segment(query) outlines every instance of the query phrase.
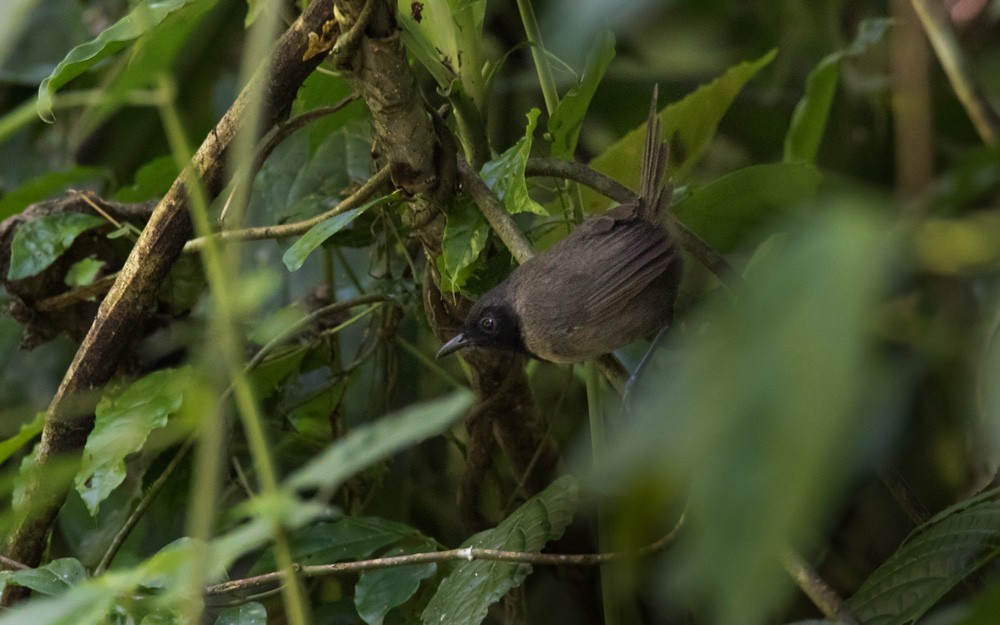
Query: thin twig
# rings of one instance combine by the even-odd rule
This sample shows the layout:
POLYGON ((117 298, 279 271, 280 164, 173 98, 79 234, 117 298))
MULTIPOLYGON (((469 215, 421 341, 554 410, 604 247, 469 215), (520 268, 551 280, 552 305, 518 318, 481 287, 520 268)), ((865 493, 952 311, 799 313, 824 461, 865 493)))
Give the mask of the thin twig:
POLYGON ((139 503, 116 534, 101 560, 94 571, 94 577, 98 576, 108 569, 115 556, 129 535, 161 490, 168 482, 170 478, 192 447, 195 439, 190 437, 182 445, 161 473, 145 493, 139 503))
POLYGON ((786 571, 795 581, 799 587, 822 612, 827 618, 835 620, 844 625, 858 625, 858 621, 851 612, 842 598, 796 553, 789 549, 782 559, 782 564, 786 571))
POLYGON ((8 570, 24 570, 32 568, 24 564, 2 555, 0 555, 0 563, 8 570))
POLYGON ((383 167, 352 194, 328 211, 308 219, 292 223, 221 231, 205 237, 200 237, 187 241, 183 251, 187 253, 200 251, 209 237, 225 241, 234 240, 257 240, 285 238, 302 235, 315 225, 339 214, 359 206, 376 195, 389 180, 389 167, 383 167))
POLYGON ((1000 116, 988 100, 970 68, 954 33, 944 4, 939 0, 911 0, 914 8, 957 97, 964 107, 983 142, 990 147, 997 145, 1000 135, 1000 116))
MULTIPOLYGON (((209 236, 225 240, 258 240, 287 238, 303 234, 316 224, 360 205, 374 196, 389 180, 388 167, 383 167, 351 195, 345 198, 330 210, 308 219, 291 223, 234 230, 224 230, 209 236)), ((89 285, 71 290, 36 302, 33 307, 41 312, 50 312, 71 306, 79 301, 86 300, 102 295, 110 289, 119 273, 116 272, 93 282, 89 285)), ((199 237, 186 242, 183 252, 191 253, 200 251, 205 244, 207 237, 199 237)))
MULTIPOLYGON (((472 548, 464 548, 433 552, 429 552, 320 565, 300 566, 299 573, 304 577, 319 577, 410 565, 451 561, 472 561, 479 560, 518 563, 547 566, 594 566, 620 560, 640 558, 664 550, 675 541, 684 524, 683 515, 671 531, 656 541, 637 550, 628 551, 582 554, 557 554, 472 548)), ((208 586, 205 590, 205 595, 217 595, 241 591, 264 584, 282 582, 283 572, 271 572, 265 574, 208 586)))
MULTIPOLYGON (((217 220, 220 225, 224 222, 233 198, 237 196, 237 191, 241 186, 248 187, 274 149, 295 132, 312 122, 316 120, 339 111, 358 98, 357 94, 351 94, 335 104, 330 106, 313 109, 276 125, 271 130, 262 140, 254 155, 250 168, 233 186, 217 220)), ((250 194, 243 194, 244 199, 250 194)))
MULTIPOLYGON (((637 196, 634 192, 618 182, 582 164, 558 159, 534 158, 527 161, 526 176, 546 176, 576 181, 587 186, 613 200, 622 203, 635 201, 637 196)), ((728 262, 725 257, 668 212, 669 228, 679 236, 682 246, 723 282, 729 286, 734 286, 740 282, 739 275, 728 262)))

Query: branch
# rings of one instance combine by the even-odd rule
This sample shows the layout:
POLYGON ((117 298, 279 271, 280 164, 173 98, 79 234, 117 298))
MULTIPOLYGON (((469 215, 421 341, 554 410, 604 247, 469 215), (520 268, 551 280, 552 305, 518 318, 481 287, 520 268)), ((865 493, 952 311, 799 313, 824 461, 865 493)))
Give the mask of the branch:
MULTIPOLYGON (((533 158, 527 161, 526 176, 546 176, 567 179, 583 184, 621 204, 634 201, 638 198, 634 192, 616 181, 582 164, 558 159, 533 158)), ((666 212, 670 229, 678 234, 682 246, 723 282, 728 286, 735 286, 741 282, 739 275, 722 255, 713 248, 699 236, 684 225, 673 214, 666 212)))
MULTIPOLYGON (((558 554, 474 548, 464 548, 435 552, 429 552, 321 565, 300 566, 298 572, 304 577, 319 577, 410 565, 454 561, 494 561, 549 566, 597 566, 611 562, 644 557, 664 550, 675 541, 684 524, 683 515, 671 531, 656 541, 639 549, 628 551, 579 554, 558 554)), ((205 595, 219 595, 241 591, 265 584, 280 582, 283 576, 282 572, 272 572, 257 576, 225 582, 207 587, 205 595)))
MULTIPOLYGON (((54 518, 66 495, 66 489, 45 482, 41 477, 56 456, 79 453, 93 425, 94 398, 89 398, 81 410, 79 397, 82 393, 103 386, 110 378, 126 354, 131 340, 135 338, 168 271, 180 253, 192 230, 183 180, 178 178, 156 208, 96 316, 46 413, 44 428, 32 471, 25 477, 26 498, 37 506, 38 514, 19 523, 9 535, 3 552, 8 557, 33 567, 40 562, 54 518)), ((209 197, 215 197, 222 187, 226 152, 248 114, 261 115, 263 128, 271 126, 287 112, 301 83, 324 58, 322 53, 307 61, 302 60, 308 47, 309 33, 321 32, 333 11, 333 0, 314 0, 298 20, 290 26, 274 46, 270 56, 199 148, 192 159, 192 170, 200 177, 209 197), (261 88, 261 81, 267 82, 262 91, 267 97, 260 111, 245 111, 250 94, 261 88)), ((11 592, 8 586, 0 603, 8 606, 24 594, 19 591, 11 592)))
POLYGON ((357 207, 374 197, 389 181, 389 167, 382 168, 353 193, 331 209, 323 213, 301 221, 290 223, 231 230, 223 230, 206 237, 200 237, 188 240, 183 249, 185 253, 200 251, 208 238, 225 241, 236 240, 259 240, 287 238, 304 234, 315 225, 346 211, 357 207))
POLYGON ((494 193, 470 166, 462 156, 458 156, 458 167, 459 175, 462 185, 479 207, 491 227, 498 235, 518 263, 522 264, 535 256, 534 248, 515 223, 494 193))
POLYGON ((815 606, 821 610, 825 617, 834 620, 843 625, 858 625, 858 621, 853 615, 841 597, 797 554, 789 550, 782 559, 782 564, 787 572, 795 581, 801 590, 808 596, 815 606))

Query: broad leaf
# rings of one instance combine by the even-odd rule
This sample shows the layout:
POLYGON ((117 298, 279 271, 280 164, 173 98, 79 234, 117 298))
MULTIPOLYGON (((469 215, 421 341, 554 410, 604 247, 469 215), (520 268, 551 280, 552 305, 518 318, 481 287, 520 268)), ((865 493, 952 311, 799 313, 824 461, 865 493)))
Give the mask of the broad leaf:
POLYGON ((812 166, 802 163, 776 163, 751 166, 723 176, 695 190, 688 189, 684 197, 673 209, 678 219, 718 250, 724 252, 731 251, 746 235, 750 234, 770 217, 783 213, 812 198, 822 177, 812 166))
POLYGON ((287 487, 293 489, 327 488, 334 489, 350 476, 406 447, 442 432, 456 421, 472 402, 472 394, 466 391, 459 391, 436 400, 412 405, 394 414, 384 417, 365 427, 354 430, 289 477, 287 487))
POLYGON ((544 216, 549 213, 529 196, 525 176, 525 168, 527 160, 530 156, 534 133, 540 113, 540 109, 534 108, 527 115, 527 124, 524 136, 502 154, 482 167, 481 176, 486 183, 497 195, 511 214, 530 212, 544 216))
POLYGON ((103 59, 125 48, 128 44, 157 26, 172 13, 193 2, 201 2, 206 0, 144 0, 124 17, 106 29, 94 39, 73 49, 41 83, 39 87, 36 109, 42 119, 49 122, 54 121, 52 106, 53 96, 57 90, 74 78, 88 70, 103 59))
POLYGON ((849 605, 856 617, 867 625, 902 625, 920 618, 948 592, 970 574, 1000 556, 1000 502, 997 489, 968 502, 962 502, 944 511, 913 532, 896 551, 864 583, 849 601, 849 605))
POLYGON ((442 254, 445 271, 442 277, 447 279, 447 284, 442 284, 442 288, 448 292, 454 292, 461 288, 470 274, 474 263, 485 248, 489 237, 490 227, 482 213, 471 199, 463 195, 448 210, 442 241, 442 254))
MULTIPOLYGON (((426 625, 445 623, 452 625, 478 625, 486 616, 489 606, 496 602, 511 589, 520 585, 531 571, 531 565, 493 561, 478 560, 459 564, 441 583, 422 615, 422 622, 426 625)), ((575 480, 569 476, 562 476, 541 493, 524 504, 495 528, 478 534, 463 545, 468 547, 514 551, 537 552, 549 541, 559 538, 572 519, 578 504, 578 489, 575 480)))
POLYGON ((76 489, 92 514, 96 514, 99 505, 125 478, 126 471, 125 460, 128 456, 141 451, 151 431, 166 425, 168 416, 180 409, 187 384, 193 374, 190 368, 157 371, 133 383, 117 396, 103 398, 96 408, 94 428, 87 440, 80 469, 75 480, 76 489))
POLYGON ((11 244, 11 258, 8 279, 17 280, 35 275, 43 271, 59 258, 72 244, 79 234, 107 223, 104 219, 97 216, 74 212, 62 212, 42 216, 37 219, 26 222, 17 229, 11 244))
MULTIPOLYGON (((757 59, 738 64, 710 83, 701 87, 681 100, 666 107, 659 112, 665 140, 669 140, 672 147, 670 170, 675 179, 683 179, 698 161, 710 144, 720 121, 744 85, 775 57, 776 49, 757 59)), ((634 189, 638 188, 640 169, 646 126, 645 121, 590 162, 591 167, 634 189)), ((589 213, 599 212, 610 205, 610 201, 594 192, 584 188, 584 208, 589 213)))
POLYGON ((50 562, 38 568, 13 571, 9 570, 0 571, 0 581, 7 583, 25 587, 47 595, 59 595, 78 585, 88 577, 82 564, 74 558, 61 558, 50 562))
POLYGON ((72 287, 81 287, 91 284, 96 278, 98 274, 106 263, 93 257, 88 257, 74 263, 69 269, 64 279, 64 283, 72 287))
POLYGON ((267 612, 265 608, 262 604, 255 602, 250 602, 229 608, 222 612, 215 622, 215 625, 267 625, 267 612))
MULTIPOLYGON (((296 562, 305 565, 325 564, 366 558, 378 550, 406 539, 416 539, 424 542, 428 541, 418 531, 408 526, 376 517, 344 517, 336 521, 320 523, 297 531, 291 538, 291 546, 293 558, 296 562)), ((276 566, 272 553, 268 552, 253 567, 253 572, 263 572, 274 570, 276 566)))
POLYGON ((859 56, 865 53, 869 48, 882 40, 891 23, 890 19, 874 19, 862 22, 855 40, 847 47, 825 57, 809 75, 804 96, 797 105, 792 117, 790 127, 785 139, 784 158, 786 162, 801 161, 814 164, 826 126, 833 98, 839 78, 841 62, 846 58, 859 56))
POLYGON ((588 56, 585 68, 579 83, 570 89, 560 100, 558 105, 548 121, 548 129, 552 137, 552 156, 556 158, 571 159, 576 148, 582 123, 594 94, 615 54, 615 39, 613 33, 606 31, 588 56))
POLYGON ((788 547, 806 550, 848 480, 867 463, 872 441, 886 436, 900 407, 897 394, 905 380, 872 339, 871 330, 886 292, 896 279, 894 268, 901 242, 871 208, 862 214, 853 198, 827 204, 790 224, 783 247, 761 259, 741 289, 711 301, 687 322, 699 332, 668 334, 667 348, 657 352, 634 391, 635 401, 621 437, 612 444, 596 471, 595 484, 626 493, 617 505, 653 511, 666 523, 678 492, 689 492, 685 528, 657 577, 676 600, 692 602, 706 609, 706 622, 761 624, 780 606, 790 582, 777 563, 788 547))
MULTIPOLYGON (((421 581, 436 574, 437 566, 435 562, 378 569, 362 573, 356 585, 354 599, 358 614, 368 625, 381 625, 385 616, 390 610, 407 602, 418 591, 421 581)), ((421 552, 411 549, 395 548, 384 555, 388 557, 421 552)))
POLYGON ((295 271, 301 268, 307 257, 333 235, 345 228, 371 207, 385 203, 394 197, 390 195, 372 200, 356 208, 345 211, 315 225, 292 245, 283 255, 282 259, 289 271, 295 271))

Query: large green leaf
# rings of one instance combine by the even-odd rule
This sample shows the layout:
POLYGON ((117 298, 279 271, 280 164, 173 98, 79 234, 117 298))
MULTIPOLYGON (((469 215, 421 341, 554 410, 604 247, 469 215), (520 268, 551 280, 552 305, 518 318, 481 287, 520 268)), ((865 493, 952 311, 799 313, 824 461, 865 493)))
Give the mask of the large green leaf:
POLYGON ((442 256, 445 270, 442 274, 442 289, 448 292, 454 292, 461 288, 471 273, 475 262, 486 246, 491 228, 482 213, 472 200, 466 196, 462 196, 452 204, 448 211, 442 241, 442 256))
POLYGON ((541 215, 547 215, 546 209, 533 200, 528 193, 525 175, 526 162, 530 155, 534 133, 540 113, 540 109, 534 108, 527 113, 527 123, 525 135, 498 157, 488 162, 482 167, 481 174, 483 180, 497 195, 511 214, 530 212, 541 215))
POLYGON ((128 44, 157 26, 172 13, 193 2, 203 2, 208 0, 144 0, 124 17, 106 29, 94 39, 73 49, 40 84, 36 106, 39 116, 46 121, 53 121, 52 98, 56 91, 71 80, 88 70, 101 60, 125 48, 128 44))
POLYGON ((121 70, 111 73, 107 82, 102 85, 103 97, 94 105, 89 107, 80 123, 88 130, 95 130, 120 108, 129 103, 130 93, 157 87, 161 76, 165 74, 171 74, 178 65, 178 59, 191 52, 192 35, 200 29, 204 30, 204 16, 216 5, 218 0, 197 0, 176 8, 160 22, 137 38, 128 51, 128 61, 121 70))
POLYGON ((289 271, 295 271, 301 268, 307 257, 333 235, 347 227, 358 217, 372 207, 387 202, 395 197, 390 195, 371 200, 356 208, 348 210, 338 214, 315 225, 301 237, 293 243, 283 255, 282 259, 289 271))
POLYGON ((128 456, 141 451, 151 431, 166 425, 168 417, 180 409, 192 370, 186 367, 179 369, 160 370, 139 379, 113 398, 104 397, 96 408, 94 428, 87 440, 80 469, 75 480, 76 489, 92 514, 96 514, 100 503, 126 478, 125 460, 128 456))
POLYGON ((59 595, 78 585, 88 577, 82 564, 76 558, 61 558, 50 562, 38 568, 13 571, 9 570, 0 571, 0 581, 25 587, 47 595, 59 595))
MULTIPOLYGON (((519 586, 531 571, 530 565, 492 561, 478 560, 460 564, 443 580, 422 615, 422 622, 426 625, 445 623, 452 625, 478 625, 486 616, 488 608, 513 588, 519 586)), ((559 537, 571 521, 578 505, 578 486, 571 476, 563 476, 554 482, 540 494, 528 501, 495 528, 476 535, 463 545, 467 547, 502 550, 534 552, 540 550, 546 543, 559 537)))
POLYGON ((408 446, 440 433, 452 425, 472 402, 472 394, 466 391, 460 391, 436 400, 412 405, 405 409, 381 419, 363 428, 356 429, 290 476, 286 482, 290 489, 335 488, 350 476, 366 467, 391 455, 408 446))
POLYGON ((314 502, 303 501, 294 492, 299 490, 324 488, 328 491, 335 490, 349 477, 407 447, 439 433, 451 426, 472 402, 472 394, 467 391, 460 391, 433 401, 413 405, 364 427, 356 429, 294 473, 283 483, 281 491, 272 498, 256 497, 245 507, 250 514, 250 520, 237 528, 217 538, 211 545, 213 562, 222 567, 227 566, 237 558, 266 544, 273 534, 275 522, 294 530, 330 514, 329 509, 314 502))
POLYGON ((425 0, 421 2, 398 0, 397 18, 403 29, 403 40, 407 49, 434 78, 441 88, 447 89, 455 79, 461 79, 466 92, 481 97, 481 67, 467 67, 468 59, 477 59, 486 5, 486 0, 425 0))
POLYGON ((91 583, 85 583, 57 596, 40 598, 25 602, 3 612, 0 618, 0 625, 79 625, 83 623, 105 623, 107 614, 113 605, 118 591, 114 586, 91 583))
MULTIPOLYGON (((431 563, 401 566, 373 570, 362 573, 355 588, 355 605, 359 616, 370 625, 381 625, 385 616, 390 610, 407 602, 417 591, 421 582, 437 572, 437 564, 431 563)), ((416 553, 420 553, 418 549, 397 548, 385 553, 386 557, 416 553)))
POLYGON ((770 217, 783 213, 812 198, 821 179, 819 172, 810 165, 802 163, 776 163, 751 166, 723 176, 697 189, 689 189, 683 198, 673 209, 679 220, 718 250, 724 252, 731 251, 746 235, 750 234, 770 217))
POLYGON ((11 258, 8 279, 17 280, 35 275, 43 271, 59 258, 72 244, 78 235, 106 223, 104 219, 97 216, 74 212, 64 212, 45 215, 23 224, 17 229, 11 244, 11 258))
POLYGON ((579 83, 570 89, 560 100, 548 121, 548 128, 552 138, 552 156, 556 158, 571 159, 575 152, 581 127, 592 98, 615 54, 615 39, 613 33, 607 30, 588 56, 585 68, 579 83))
POLYGON ((594 479, 603 487, 622 492, 631 506, 669 518, 668 493, 689 492, 685 530, 663 564, 667 570, 661 577, 675 599, 696 603, 708 612, 707 622, 757 624, 769 617, 789 590, 789 579, 777 564, 788 547, 806 550, 846 482, 864 465, 872 440, 885 434, 899 408, 897 391, 905 381, 870 334, 883 298, 896 278, 894 270, 900 244, 887 224, 874 218, 875 206, 860 214, 853 199, 831 202, 795 221, 774 253, 761 257, 741 289, 713 300, 686 323, 697 332, 669 334, 667 349, 659 350, 633 392, 635 401, 621 437, 612 444, 594 479), (650 501, 650 493, 664 493, 662 502, 650 501))
POLYGON ((856 617, 867 625, 902 625, 920 618, 948 592, 970 574, 1000 556, 1000 491, 994 490, 968 502, 962 502, 944 511, 913 532, 903 543, 862 585, 848 603, 856 617))
MULTIPOLYGON (((673 147, 670 166, 673 177, 681 179, 693 168, 710 144, 721 119, 745 84, 774 58, 777 51, 773 50, 758 59, 738 64, 710 83, 701 87, 681 100, 666 107, 659 112, 665 139, 669 139, 673 147)), ((591 161, 591 167, 634 189, 638 187, 640 168, 646 125, 645 121, 591 161)), ((584 208, 589 213, 600 212, 611 204, 609 199, 584 188, 584 208)))
MULTIPOLYGON (((377 550, 404 540, 416 538, 422 542, 428 541, 416 529, 376 517, 346 517, 333 522, 318 523, 295 532, 291 541, 292 554, 295 561, 304 565, 325 564, 368 557, 377 550)), ((272 553, 268 552, 252 567, 254 572, 263 572, 274 570, 276 565, 272 553)))
POLYGON ((891 25, 891 19, 874 19, 862 22, 855 40, 847 47, 825 57, 810 74, 807 80, 805 93, 795 109, 788 132, 785 139, 784 158, 786 162, 801 161, 814 164, 825 129, 840 73, 840 66, 845 58, 860 56, 872 46, 881 41, 891 25))
POLYGON ((219 616, 215 622, 215 625, 267 625, 267 612, 265 608, 262 604, 255 602, 250 602, 226 609, 219 616))

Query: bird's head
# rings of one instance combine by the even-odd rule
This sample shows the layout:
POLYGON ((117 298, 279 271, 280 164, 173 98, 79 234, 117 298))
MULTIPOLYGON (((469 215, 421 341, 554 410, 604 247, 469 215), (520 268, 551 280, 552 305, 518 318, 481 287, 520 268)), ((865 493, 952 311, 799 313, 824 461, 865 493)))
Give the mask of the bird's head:
POLYGON ((491 301, 487 294, 474 305, 466 319, 459 333, 441 347, 437 354, 437 359, 466 347, 474 347, 527 353, 522 335, 521 325, 516 313, 508 303, 491 301))

